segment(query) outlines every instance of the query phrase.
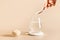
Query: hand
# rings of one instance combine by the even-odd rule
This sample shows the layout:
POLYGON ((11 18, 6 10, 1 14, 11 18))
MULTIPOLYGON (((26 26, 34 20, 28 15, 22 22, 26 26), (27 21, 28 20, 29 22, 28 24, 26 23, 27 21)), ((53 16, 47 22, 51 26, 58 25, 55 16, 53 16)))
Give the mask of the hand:
POLYGON ((46 0, 45 4, 45 8, 46 8, 50 7, 55 6, 56 2, 56 0, 46 0))
POLYGON ((45 9, 50 7, 55 6, 56 2, 56 0, 45 0, 45 4, 44 5, 43 10, 42 10, 37 14, 41 14, 45 9))

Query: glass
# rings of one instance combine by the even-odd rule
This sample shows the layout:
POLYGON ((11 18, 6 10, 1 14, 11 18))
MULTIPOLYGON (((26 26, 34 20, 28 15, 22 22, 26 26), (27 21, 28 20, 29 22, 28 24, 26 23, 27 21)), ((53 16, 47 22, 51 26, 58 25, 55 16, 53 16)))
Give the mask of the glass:
POLYGON ((43 35, 43 32, 41 30, 41 24, 40 15, 38 14, 37 14, 33 15, 33 16, 29 26, 29 34, 32 35, 43 35))

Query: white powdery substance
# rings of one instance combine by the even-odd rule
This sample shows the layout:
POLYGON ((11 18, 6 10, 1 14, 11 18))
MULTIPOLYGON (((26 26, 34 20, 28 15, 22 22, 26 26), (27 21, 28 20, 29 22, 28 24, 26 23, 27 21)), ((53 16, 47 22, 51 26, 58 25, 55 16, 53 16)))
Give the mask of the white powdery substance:
POLYGON ((18 29, 14 29, 16 30, 12 30, 14 31, 12 32, 14 36, 20 36, 21 35, 21 31, 18 30, 18 29))

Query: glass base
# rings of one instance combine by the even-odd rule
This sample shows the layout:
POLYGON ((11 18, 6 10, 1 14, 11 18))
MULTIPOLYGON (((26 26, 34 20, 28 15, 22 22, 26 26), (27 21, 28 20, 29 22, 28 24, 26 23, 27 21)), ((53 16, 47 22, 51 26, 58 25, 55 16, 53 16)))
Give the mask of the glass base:
POLYGON ((40 31, 41 32, 29 32, 28 34, 32 36, 43 36, 44 34, 44 33, 40 31))

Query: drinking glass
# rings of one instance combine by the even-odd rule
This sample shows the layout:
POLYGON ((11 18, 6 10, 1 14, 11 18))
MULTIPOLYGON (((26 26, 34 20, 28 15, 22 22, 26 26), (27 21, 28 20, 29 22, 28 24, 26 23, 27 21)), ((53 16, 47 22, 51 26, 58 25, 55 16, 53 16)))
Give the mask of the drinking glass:
POLYGON ((32 17, 31 21, 29 25, 29 34, 32 35, 43 35, 43 32, 41 30, 42 25, 41 27, 41 22, 40 15, 38 14, 34 14, 32 17))

